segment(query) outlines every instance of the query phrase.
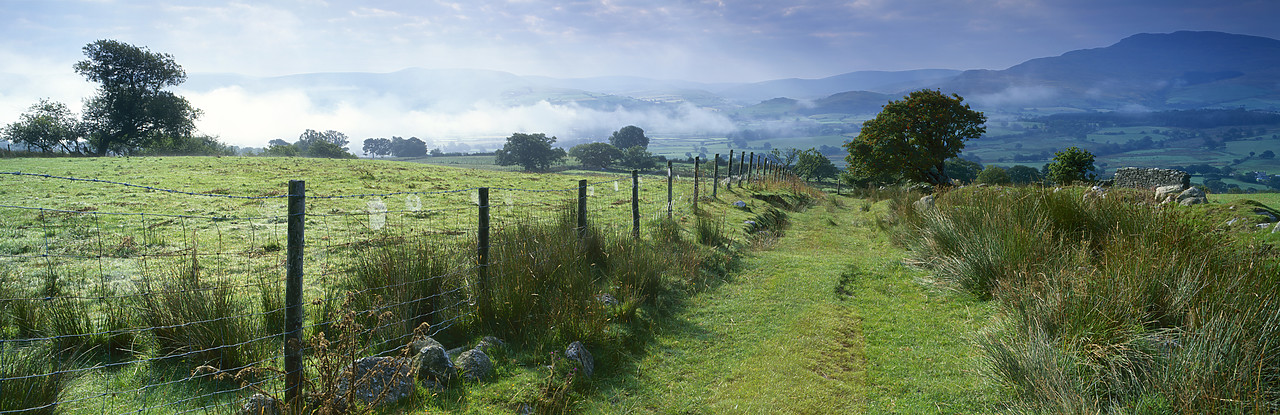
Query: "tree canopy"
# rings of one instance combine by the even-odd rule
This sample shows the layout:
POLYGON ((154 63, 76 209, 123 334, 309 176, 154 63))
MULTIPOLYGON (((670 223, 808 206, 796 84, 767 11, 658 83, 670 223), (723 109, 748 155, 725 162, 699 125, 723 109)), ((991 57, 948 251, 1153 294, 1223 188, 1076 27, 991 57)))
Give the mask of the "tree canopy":
POLYGON ((572 147, 567 154, 577 159, 586 167, 599 169, 608 167, 623 156, 623 153, 616 147, 607 143, 588 143, 579 145, 572 147))
POLYGON ((1086 150, 1074 146, 1055 153, 1054 161, 1047 165, 1048 179, 1058 185, 1068 185, 1078 182, 1090 182, 1096 180, 1094 161, 1096 157, 1086 150))
POLYGON ((624 150, 634 146, 639 146, 646 149, 649 143, 649 138, 645 136, 644 130, 633 125, 629 125, 617 131, 613 132, 608 142, 615 147, 624 150))
POLYGON ((27 112, 21 115, 19 121, 12 123, 0 130, 0 136, 9 141, 40 149, 43 153, 59 149, 65 152, 72 153, 79 153, 82 145, 80 141, 85 132, 82 124, 63 103, 44 99, 38 103, 31 106, 27 112))
POLYGON ((566 152, 560 148, 553 148, 552 144, 556 141, 556 137, 546 137, 544 133, 529 134, 521 133, 515 133, 507 139, 507 141, 503 148, 495 151, 496 159, 496 164, 505 166, 510 165, 520 165, 527 171, 541 171, 549 169, 551 165, 562 160, 566 157, 566 152))
POLYGON ((100 84, 97 95, 86 101, 84 117, 90 133, 89 142, 96 154, 104 155, 109 151, 132 153, 143 147, 174 138, 183 139, 190 138, 195 128, 194 123, 201 111, 192 107, 187 100, 162 88, 182 84, 186 79, 186 73, 169 54, 158 53, 114 40, 99 40, 83 47, 87 59, 74 64, 75 71, 89 80, 100 84))
POLYGON ((643 147, 639 146, 634 146, 621 150, 622 155, 617 164, 629 169, 640 170, 654 169, 657 165, 658 159, 650 152, 643 147))
POLYGON ((970 108, 959 95, 946 96, 938 90, 926 90, 912 92, 902 99, 889 102, 875 118, 864 123, 859 136, 843 146, 850 152, 847 157, 848 169, 854 177, 860 180, 883 180, 904 179, 938 185, 950 182, 945 172, 945 160, 956 156, 964 147, 964 141, 980 137, 985 131, 985 115, 970 108))
POLYGON ((994 185, 1009 185, 1012 181, 1007 171, 999 166, 992 165, 988 165, 978 174, 976 180, 980 183, 994 185))
POLYGON ((1041 172, 1035 168, 1023 165, 1016 165, 1007 169, 1006 172, 1010 180, 1014 184, 1029 184, 1042 182, 1043 178, 1041 172))
POLYGON ((426 143, 422 140, 415 137, 404 139, 400 137, 393 136, 391 139, 390 150, 391 154, 396 157, 423 157, 428 155, 428 151, 426 143))
POLYGON ((806 180, 820 180, 824 178, 834 178, 839 173, 839 169, 824 155, 814 148, 796 153, 794 171, 797 175, 806 180))
POLYGON ((373 157, 382 156, 386 156, 391 154, 392 142, 390 139, 384 138, 369 138, 364 140, 362 150, 373 157))

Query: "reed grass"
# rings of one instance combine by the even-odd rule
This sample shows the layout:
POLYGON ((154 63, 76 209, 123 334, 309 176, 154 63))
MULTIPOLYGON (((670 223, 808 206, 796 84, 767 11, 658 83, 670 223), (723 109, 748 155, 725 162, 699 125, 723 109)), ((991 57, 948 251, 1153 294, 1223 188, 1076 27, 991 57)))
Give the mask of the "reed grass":
POLYGON ((1280 259, 1192 218, 1187 208, 1159 205, 1142 194, 1112 191, 1103 196, 1086 191, 999 187, 957 190, 940 195, 934 208, 918 208, 907 199, 896 203, 906 240, 916 259, 954 287, 1000 302, 1001 317, 980 340, 992 375, 1016 391, 1026 412, 1075 413, 1202 413, 1273 412, 1280 409, 1280 340, 1280 259))

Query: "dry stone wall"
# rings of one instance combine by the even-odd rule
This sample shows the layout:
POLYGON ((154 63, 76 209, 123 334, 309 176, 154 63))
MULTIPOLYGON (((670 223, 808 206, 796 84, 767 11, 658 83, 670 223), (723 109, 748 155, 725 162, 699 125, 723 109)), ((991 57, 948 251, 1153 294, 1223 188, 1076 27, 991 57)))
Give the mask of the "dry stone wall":
POLYGON ((1180 186, 1185 189, 1190 187, 1190 175, 1184 171, 1170 169, 1125 167, 1116 170, 1112 186, 1152 190, 1158 187, 1176 185, 1180 186))

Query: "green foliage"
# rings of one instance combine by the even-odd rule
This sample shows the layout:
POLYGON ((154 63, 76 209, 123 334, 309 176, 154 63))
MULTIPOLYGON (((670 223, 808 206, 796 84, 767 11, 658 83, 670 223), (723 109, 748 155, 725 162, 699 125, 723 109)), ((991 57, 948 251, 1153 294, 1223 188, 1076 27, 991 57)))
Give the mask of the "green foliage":
POLYGON ((607 143, 590 143, 574 146, 569 150, 568 155, 578 159, 585 167, 594 168, 607 168, 615 161, 623 157, 623 153, 616 147, 607 143))
POLYGON ((848 170, 859 180, 881 180, 899 177, 909 180, 937 184, 947 183, 944 161, 960 153, 966 140, 980 137, 985 131, 985 115, 968 107, 958 95, 946 96, 936 90, 919 90, 911 93, 903 99, 889 102, 875 118, 864 123, 859 136, 843 146, 851 153, 847 156, 848 170))
POLYGON ((195 129, 194 123, 201 113, 190 105, 187 100, 162 88, 179 85, 186 80, 186 73, 173 59, 171 55, 158 53, 114 40, 99 40, 83 47, 88 59, 75 63, 75 70, 89 80, 100 84, 98 94, 86 101, 84 117, 90 134, 89 142, 96 154, 105 155, 109 150, 129 154, 167 137, 189 137, 195 129))
POLYGON ((0 138, 40 149, 43 152, 58 150, 69 153, 80 153, 82 144, 80 141, 85 135, 84 125, 73 115, 66 105, 60 102, 43 99, 38 103, 31 106, 26 113, 21 114, 19 121, 12 123, 0 130, 0 138))
POLYGON ((1096 180, 1094 161, 1095 156, 1086 150, 1074 146, 1055 153, 1054 161, 1046 165, 1048 172, 1047 177, 1051 182, 1061 185, 1069 185, 1081 182, 1092 182, 1096 180))
POLYGON ((150 145, 140 150, 137 154, 145 156, 230 156, 235 155, 235 151, 229 146, 220 142, 215 137, 200 135, 193 135, 189 136, 164 136, 152 141, 150 145))
POLYGON ((945 175, 950 179, 958 181, 962 184, 969 184, 975 181, 983 168, 981 164, 972 161, 959 158, 952 158, 945 161, 944 166, 945 175))
POLYGON ((308 129, 303 133, 298 141, 292 144, 280 139, 271 140, 270 145, 260 155, 271 157, 299 157, 345 159, 354 159, 358 157, 348 151, 344 146, 347 142, 346 136, 342 133, 331 130, 321 133, 308 129))
POLYGON ((1016 393, 1019 408, 1048 413, 1135 413, 1146 410, 1162 413, 1240 413, 1280 406, 1280 385, 1272 374, 1280 373, 1280 346, 1269 340, 1280 334, 1280 322, 1271 317, 1280 311, 1280 292, 1275 289, 1280 266, 1275 254, 1249 247, 1193 218, 1191 210, 1154 208, 1147 194, 1112 191, 1105 197, 1083 197, 1078 190, 1016 189, 976 189, 943 193, 930 213, 906 211, 908 238, 919 259, 926 259, 938 277, 978 296, 999 300, 1000 316, 980 340, 992 374, 1016 393))
POLYGON ((1043 178, 1039 170, 1035 168, 1022 165, 1015 165, 1006 170, 1010 180, 1014 184, 1023 185, 1042 182, 1043 178))
POLYGON ((343 133, 333 130, 328 130, 323 132, 319 132, 311 129, 307 129, 300 135, 298 145, 305 147, 311 143, 318 142, 325 142, 333 144, 339 147, 345 147, 349 142, 348 137, 343 133))
POLYGON ((806 180, 821 180, 827 178, 834 178, 839 173, 839 169, 824 155, 814 148, 809 149, 795 154, 796 162, 793 170, 797 175, 806 180))
POLYGON ((609 139, 610 144, 619 149, 628 149, 632 147, 637 146, 647 149, 650 140, 645 134, 643 129, 633 125, 629 125, 617 131, 613 132, 609 139))
POLYGON ((391 155, 392 151, 392 140, 385 138, 369 138, 364 140, 362 149, 365 153, 374 157, 391 155))
POLYGON ((201 269, 195 255, 188 260, 183 260, 171 267, 165 280, 156 282, 144 280, 144 289, 150 294, 139 297, 141 308, 141 320, 147 327, 151 327, 159 353, 180 357, 195 363, 212 365, 224 370, 238 370, 259 361, 264 355, 261 344, 252 342, 259 334, 254 320, 244 317, 250 314, 240 295, 227 285, 213 285, 201 281, 201 269))
POLYGON ((992 165, 988 165, 977 175, 976 180, 979 183, 994 185, 1007 185, 1012 183, 1010 176, 1006 170, 998 166, 992 165))
POLYGON ((396 157, 422 157, 427 155, 427 146, 425 142, 415 137, 411 137, 407 139, 393 136, 391 139, 390 150, 391 154, 396 157))
POLYGON ((529 134, 521 133, 514 133, 507 141, 503 148, 496 151, 495 163, 502 166, 519 165, 527 171, 546 171, 552 164, 562 161, 566 156, 566 152, 560 148, 553 148, 552 144, 556 141, 556 137, 546 137, 544 133, 529 134))
POLYGON ((654 169, 658 164, 657 158, 643 147, 639 146, 635 146, 622 149, 622 155, 618 162, 619 165, 629 169, 640 170, 647 170, 654 169))
POLYGON ((2 342, 0 346, 0 379, 4 379, 0 384, 0 412, 40 415, 51 415, 59 412, 56 405, 75 377, 76 372, 70 371, 71 366, 68 362, 75 361, 55 352, 46 346, 30 345, 8 342, 2 342))

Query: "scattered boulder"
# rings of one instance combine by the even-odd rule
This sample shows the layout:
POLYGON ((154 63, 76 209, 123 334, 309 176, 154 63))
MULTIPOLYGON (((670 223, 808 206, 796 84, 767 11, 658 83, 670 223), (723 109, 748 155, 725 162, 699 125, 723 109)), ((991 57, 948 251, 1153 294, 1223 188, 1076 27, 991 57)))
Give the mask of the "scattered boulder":
POLYGON ((738 208, 746 208, 747 205, 745 201, 740 200, 732 203, 732 205, 738 208))
POLYGON ((280 415, 280 407, 277 402, 273 397, 260 393, 256 393, 248 398, 236 415, 280 415))
POLYGON ((415 339, 408 345, 409 349, 409 357, 415 356, 420 353, 424 349, 433 346, 444 348, 442 344, 430 337, 415 339))
POLYGON ((491 354, 499 348, 503 348, 507 345, 501 340, 492 336, 484 336, 478 343, 475 348, 483 351, 487 354, 491 354))
POLYGON ((1156 199, 1161 202, 1168 202, 1174 198, 1185 189, 1185 188, 1180 185, 1170 185, 1166 186, 1156 187, 1155 194, 1156 199))
POLYGON ((469 380, 478 381, 487 379, 494 369, 492 362, 486 353, 482 350, 477 348, 462 352, 459 356, 456 363, 459 372, 462 377, 469 380))
POLYGON ((579 363, 583 370, 582 372, 585 377, 592 377, 594 370, 594 363, 592 355, 586 350, 584 345, 579 341, 575 341, 569 345, 565 352, 566 358, 576 361, 579 363))
POLYGON ((933 195, 927 195, 912 204, 916 211, 925 211, 933 209, 935 205, 935 199, 933 195))
POLYGON ((1195 187, 1191 187, 1178 194, 1176 201, 1183 206, 1189 206, 1199 204, 1204 204, 1209 203, 1205 194, 1201 189, 1195 187))
POLYGON ((430 380, 441 383, 446 383, 456 374, 456 370, 445 348, 438 342, 428 337, 424 342, 425 346, 419 349, 411 358, 411 366, 415 378, 422 380, 430 380))
POLYGON ((356 398, 369 405, 380 405, 391 404, 412 396, 416 392, 409 359, 397 357, 366 357, 357 360, 341 374, 337 387, 336 393, 340 396, 346 396, 349 392, 356 398), (354 378, 354 387, 351 383, 354 378))
POLYGON ((616 297, 611 294, 607 293, 601 293, 596 296, 597 301, 609 306, 615 306, 619 304, 619 302, 616 297))
POLYGON ((1084 191, 1082 195, 1082 199, 1086 201, 1100 199, 1105 199, 1106 195, 1106 189, 1100 186, 1095 185, 1088 189, 1084 191))

